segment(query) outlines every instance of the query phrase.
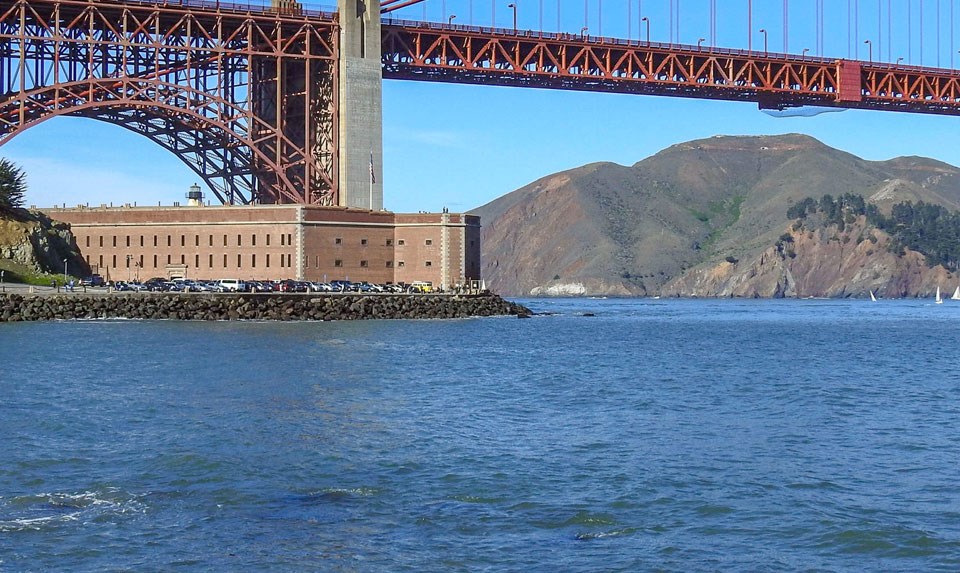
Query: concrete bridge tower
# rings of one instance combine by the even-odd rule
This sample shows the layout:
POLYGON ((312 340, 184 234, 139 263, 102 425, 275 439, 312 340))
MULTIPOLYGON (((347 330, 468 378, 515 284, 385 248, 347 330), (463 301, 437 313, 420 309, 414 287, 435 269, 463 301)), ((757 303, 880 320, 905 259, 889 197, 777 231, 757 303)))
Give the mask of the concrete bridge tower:
POLYGON ((382 90, 380 0, 338 0, 341 29, 339 108, 339 172, 340 206, 379 209, 383 208, 382 155, 382 90))

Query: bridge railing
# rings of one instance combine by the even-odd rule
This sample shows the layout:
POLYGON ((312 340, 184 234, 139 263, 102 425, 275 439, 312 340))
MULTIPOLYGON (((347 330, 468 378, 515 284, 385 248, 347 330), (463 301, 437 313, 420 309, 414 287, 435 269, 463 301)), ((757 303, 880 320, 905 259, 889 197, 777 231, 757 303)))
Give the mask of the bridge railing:
MULTIPOLYGON (((608 46, 620 46, 634 48, 647 48, 668 51, 698 52, 704 55, 776 60, 780 62, 793 62, 820 65, 833 63, 846 58, 791 54, 771 51, 762 51, 687 44, 656 42, 639 39, 628 39, 582 34, 549 32, 508 28, 476 26, 391 18, 383 18, 382 23, 406 28, 436 31, 448 31, 463 32, 481 35, 509 36, 526 40, 571 41, 579 40, 586 43, 608 46)), ((960 71, 954 69, 875 61, 860 61, 865 68, 945 75, 957 75, 960 71)))
MULTIPOLYGON (((243 12, 273 13, 295 14, 288 10, 274 6, 272 0, 225 1, 217 0, 122 0, 123 3, 150 5, 161 7, 184 7, 208 10, 223 10, 243 12)), ((299 2, 302 8, 294 13, 296 14, 331 19, 337 12, 337 7, 316 3, 299 2)))

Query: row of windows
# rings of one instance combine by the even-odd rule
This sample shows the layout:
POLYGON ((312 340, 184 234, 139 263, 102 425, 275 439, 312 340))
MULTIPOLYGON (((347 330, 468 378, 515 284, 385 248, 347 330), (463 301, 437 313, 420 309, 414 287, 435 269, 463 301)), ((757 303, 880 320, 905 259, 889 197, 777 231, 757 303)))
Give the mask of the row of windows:
MULTIPOLYGON (((144 268, 144 255, 137 257, 128 254, 125 259, 125 267, 129 269, 130 267, 144 268)), ((292 267, 292 254, 280 254, 280 268, 292 267)), ((257 268, 257 255, 252 253, 249 257, 249 268, 257 268)), ((243 268, 244 255, 236 254, 236 268, 243 268)), ((152 256, 152 268, 159 268, 160 259, 157 254, 152 256)), ((207 268, 214 268, 214 254, 209 254, 207 258, 207 268)), ((201 255, 194 255, 194 268, 200 268, 201 255)), ((271 254, 265 254, 265 267, 269 268, 271 264, 271 254)), ((337 259, 333 262, 335 267, 344 267, 343 259, 337 259)), ((224 253, 223 258, 223 268, 228 268, 229 257, 224 253)), ((111 268, 117 268, 117 255, 113 255, 111 261, 111 268)), ((369 267, 369 260, 360 260, 359 265, 364 268, 369 267)), ((186 264, 186 255, 181 254, 179 258, 179 264, 186 264)), ((173 255, 167 255, 166 260, 167 265, 173 264, 173 255)), ((394 262, 388 259, 385 263, 386 268, 393 268, 394 262)), ((99 255, 99 266, 104 267, 104 255, 99 255)), ((315 268, 320 268, 320 257, 316 256, 315 261, 315 268)), ((405 261, 397 261, 396 267, 405 267, 405 261)), ((432 267, 432 261, 424 261, 424 267, 432 267)), ((86 262, 90 265, 90 257, 86 256, 86 262)), ((305 262, 309 262, 309 258, 305 262)))
MULTIPOLYGON (((280 246, 293 246, 291 233, 280 234, 280 246)), ((159 247, 160 235, 152 235, 152 247, 159 247)), ((173 247, 174 235, 166 235, 166 247, 173 247)), ((139 235, 139 247, 145 247, 147 242, 147 236, 139 235)), ((181 247, 185 247, 187 242, 187 235, 179 235, 179 242, 181 247)), ((250 246, 257 246, 258 235, 252 234, 250 237, 250 246)), ((236 246, 243 246, 243 234, 237 234, 236 242, 236 246)), ((132 236, 128 235, 124 237, 126 247, 131 247, 132 236)), ((201 239, 201 235, 194 235, 194 246, 200 246, 201 239)), ((214 246, 215 238, 212 234, 208 236, 208 246, 214 246)), ((267 233, 264 237, 266 246, 270 246, 271 242, 271 235, 267 233)), ((112 247, 118 247, 118 236, 112 236, 112 247)), ((223 246, 228 246, 228 235, 224 234, 222 237, 223 246)), ((91 236, 86 236, 86 247, 91 247, 91 236)), ((99 236, 99 247, 104 247, 104 236, 99 236)))
MULTIPOLYGON (((126 258, 125 265, 128 270, 132 266, 138 268, 145 268, 144 256, 135 257, 129 254, 126 258)), ((280 267, 292 267, 292 255, 288 254, 280 254, 279 258, 280 267)), ((253 254, 249 256, 249 264, 251 268, 257 268, 257 255, 253 254)), ((244 255, 238 254, 236 260, 236 268, 243 268, 244 255)), ((159 268, 160 259, 157 254, 152 256, 152 268, 159 268)), ((214 255, 210 254, 207 258, 207 268, 214 268, 214 255)), ((201 264, 201 255, 195 255, 194 262, 194 268, 200 268, 201 264)), ((270 254, 264 255, 266 268, 271 267, 271 258, 270 254)), ((228 268, 229 256, 225 254, 223 256, 223 268, 228 268)), ((111 261, 111 268, 117 268, 117 256, 113 255, 111 261)), ((173 255, 167 255, 166 260, 167 265, 174 264, 173 255)), ((179 264, 186 264, 187 259, 185 255, 180 255, 179 260, 179 264)), ((99 255, 99 266, 104 267, 104 255, 99 255)), ((90 257, 86 256, 86 262, 90 265, 90 257)))
MULTIPOLYGON (((293 246, 292 233, 280 234, 281 246, 293 246)), ((133 236, 128 235, 124 237, 125 247, 130 247, 135 240, 133 236)), ((139 247, 145 247, 148 242, 147 235, 139 235, 139 247)), ((160 243, 160 235, 152 235, 152 247, 158 247, 160 243)), ((174 235, 166 235, 166 247, 172 247, 174 242, 174 235)), ((248 245, 255 247, 258 241, 258 235, 252 234, 248 245)), ((179 243, 181 247, 185 247, 187 243, 187 235, 180 234, 179 243)), ((243 246, 243 234, 237 234, 235 246, 243 246)), ((194 235, 193 240, 194 246, 200 247, 201 235, 194 235)), ((229 235, 225 234, 221 236, 223 246, 228 246, 229 235)), ((271 235, 267 233, 264 237, 266 247, 271 245, 271 235)), ((208 246, 214 246, 215 236, 211 234, 208 238, 208 246)), ((117 247, 119 236, 111 236, 112 242, 112 247, 117 247)), ((86 236, 86 248, 91 247, 91 236, 86 236)), ((104 236, 99 236, 99 247, 104 248, 104 236)), ((385 246, 393 246, 393 239, 386 239, 385 246)), ((343 244, 343 238, 335 238, 335 245, 343 244)), ((405 240, 401 239, 396 241, 398 246, 405 246, 405 240)), ((368 245, 368 239, 361 238, 360 245, 368 245)), ((432 239, 426 239, 424 244, 428 246, 432 245, 432 239)))
MULTIPOLYGON (((335 245, 343 245, 343 238, 338 237, 334 239, 335 245)), ((393 246, 393 239, 386 239, 385 244, 387 246, 393 246)), ((404 246, 406 240, 400 239, 396 242, 398 246, 404 246)), ((368 245, 368 239, 364 238, 361 238, 360 243, 362 245, 368 245)), ((432 239, 425 239, 425 245, 432 245, 432 239)))

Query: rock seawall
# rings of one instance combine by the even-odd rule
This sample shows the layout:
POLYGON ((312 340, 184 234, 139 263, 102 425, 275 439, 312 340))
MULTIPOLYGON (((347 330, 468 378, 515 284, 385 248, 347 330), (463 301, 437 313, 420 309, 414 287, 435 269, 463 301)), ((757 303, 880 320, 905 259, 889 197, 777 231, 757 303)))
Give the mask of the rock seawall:
POLYGON ((46 296, 10 294, 0 295, 0 322, 76 319, 109 319, 113 318, 193 320, 265 320, 288 321, 313 320, 407 319, 453 318, 506 315, 529 315, 530 311, 523 306, 506 301, 495 295, 450 296, 446 295, 291 295, 261 294, 143 294, 100 295, 68 294, 46 296))

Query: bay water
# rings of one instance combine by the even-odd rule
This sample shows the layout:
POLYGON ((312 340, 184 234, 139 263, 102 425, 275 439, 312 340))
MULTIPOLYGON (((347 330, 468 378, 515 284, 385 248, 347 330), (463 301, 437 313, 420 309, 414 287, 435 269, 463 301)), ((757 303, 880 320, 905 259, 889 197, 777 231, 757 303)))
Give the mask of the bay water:
POLYGON ((0 571, 960 571, 960 303, 931 301, 544 299, 518 301, 543 314, 531 318, 287 323, 102 320, 0 324, 0 571))

